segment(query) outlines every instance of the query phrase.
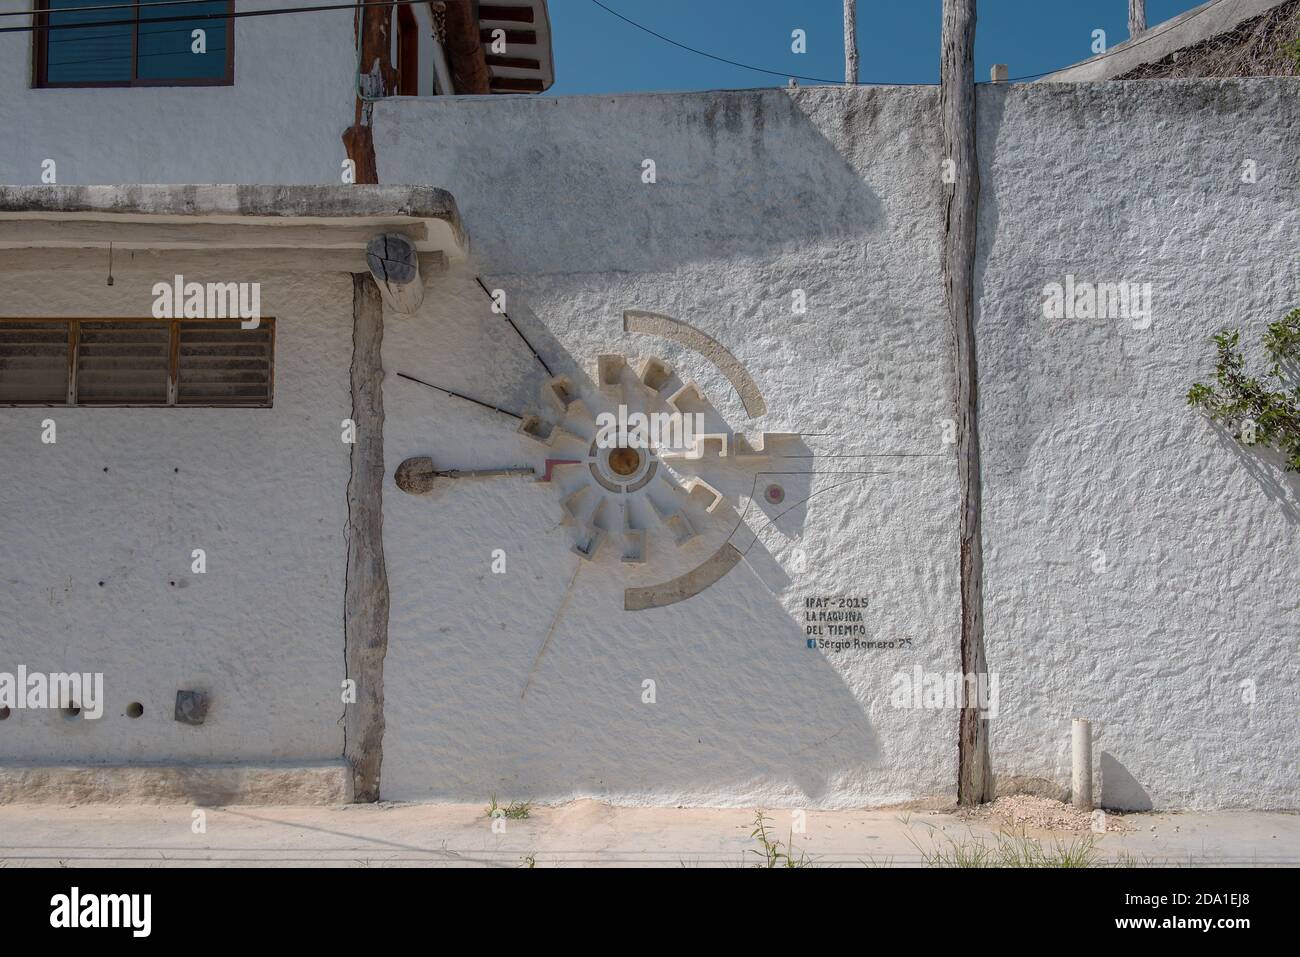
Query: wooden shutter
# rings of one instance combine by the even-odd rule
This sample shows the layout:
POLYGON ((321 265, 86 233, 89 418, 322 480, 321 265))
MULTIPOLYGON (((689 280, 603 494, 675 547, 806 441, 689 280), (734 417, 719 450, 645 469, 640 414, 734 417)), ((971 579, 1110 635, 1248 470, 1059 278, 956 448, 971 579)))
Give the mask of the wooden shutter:
POLYGON ((179 323, 178 377, 176 403, 181 405, 230 406, 235 405, 270 406, 272 397, 274 321, 264 318, 256 329, 243 329, 238 321, 185 321, 179 323))
POLYGON ((0 322, 0 404, 65 404, 67 400, 69 368, 69 327, 67 322, 6 321, 0 322))
POLYGON ((169 388, 171 323, 166 321, 84 321, 79 323, 76 363, 76 404, 81 405, 166 405, 169 401, 169 388))

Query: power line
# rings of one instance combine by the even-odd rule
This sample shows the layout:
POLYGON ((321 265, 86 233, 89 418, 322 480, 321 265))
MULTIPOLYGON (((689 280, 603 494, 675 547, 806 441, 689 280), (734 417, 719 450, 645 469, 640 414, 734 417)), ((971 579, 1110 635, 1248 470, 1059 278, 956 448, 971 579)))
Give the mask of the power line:
POLYGON ((227 2, 227 0, 142 0, 138 3, 119 3, 90 6, 54 8, 49 8, 34 10, 0 12, 0 17, 11 17, 70 12, 80 13, 93 11, 106 10, 132 9, 165 6, 169 7, 193 5, 202 3, 227 2))
MULTIPOLYGON (((180 16, 150 18, 146 21, 135 17, 130 19, 11 27, 0 27, 0 34, 135 25, 139 23, 190 23, 201 20, 221 20, 286 14, 414 5, 425 0, 363 0, 353 3, 274 8, 266 10, 195 13, 180 16)), ((835 85, 905 86, 936 86, 937 82, 907 83, 891 81, 862 81, 851 85, 844 81, 772 70, 717 55, 674 40, 619 13, 598 0, 590 0, 597 6, 633 27, 685 51, 736 67, 773 76, 785 77, 835 85)), ((143 7, 172 7, 211 3, 215 0, 149 0, 138 3, 105 5, 57 10, 4 12, 0 16, 22 16, 47 17, 51 14, 123 9, 137 10, 143 7)), ((1083 62, 1094 63, 1132 49, 1169 32, 1177 26, 1188 23, 1219 5, 1224 0, 1215 0, 1191 16, 1160 30, 1153 30, 1134 41, 1083 62)), ((1068 65, 1054 70, 1008 78, 1005 83, 1037 79, 1067 69, 1068 65)), ((980 81, 979 86, 990 81, 980 81)))
MULTIPOLYGON (((364 2, 276 8, 265 10, 239 11, 214 13, 194 13, 172 17, 160 17, 141 20, 136 18, 106 21, 91 21, 67 24, 50 24, 15 27, 0 27, 0 34, 26 32, 43 32, 57 30, 132 25, 139 23, 157 24, 257 17, 287 14, 344 10, 355 11, 362 8, 379 7, 409 6, 424 2, 426 0, 372 0, 372 2, 364 2)), ((187 3, 193 0, 176 0, 177 3, 187 3)), ((51 11, 38 11, 37 15, 47 14, 51 11)), ((57 13, 70 11, 52 11, 57 13)))
MULTIPOLYGON (((129 53, 124 53, 116 56, 87 59, 61 61, 54 61, 48 65, 59 68, 106 62, 120 62, 129 64, 133 61, 147 57, 162 56, 191 56, 188 50, 176 50, 147 53, 137 53, 133 56, 129 53)), ((227 47, 208 47, 207 54, 225 53, 227 47)))
POLYGON ((638 29, 674 46, 700 56, 741 68, 770 75, 838 85, 891 85, 895 86, 916 85, 938 85, 936 84, 911 84, 888 82, 862 83, 853 84, 843 81, 803 75, 782 71, 777 71, 755 66, 707 52, 680 42, 657 32, 617 12, 598 0, 590 0, 597 6, 619 19, 638 29))
MULTIPOLYGON (((889 81, 863 81, 853 84, 843 81, 770 70, 710 53, 672 39, 621 14, 607 6, 600 0, 590 0, 597 6, 626 23, 671 45, 706 58, 756 72, 837 85, 912 86, 937 86, 938 82, 904 83, 889 81)), ((1165 28, 1151 31, 1120 49, 1114 49, 1084 62, 1097 62, 1133 48, 1168 32, 1177 26, 1190 22, 1220 4, 1223 0, 1214 1, 1191 16, 1170 25, 1165 28)), ((1036 79, 1068 68, 1072 64, 1040 73, 1009 78, 1005 83, 1036 79)), ((980 81, 977 85, 991 84, 991 81, 980 81)))

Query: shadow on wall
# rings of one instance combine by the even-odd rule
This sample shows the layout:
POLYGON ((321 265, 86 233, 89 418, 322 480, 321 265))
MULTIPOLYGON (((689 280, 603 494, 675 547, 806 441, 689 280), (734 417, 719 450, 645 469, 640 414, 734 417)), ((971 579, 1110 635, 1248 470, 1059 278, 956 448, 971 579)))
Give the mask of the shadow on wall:
POLYGON ((1254 480, 1270 501, 1275 502, 1289 524, 1295 525, 1300 524, 1300 474, 1286 471, 1284 456, 1274 450, 1263 446, 1249 447, 1244 445, 1235 438, 1231 430, 1219 423, 1211 422, 1211 426, 1217 438, 1234 456, 1247 474, 1254 480))
POLYGON ((1127 811, 1149 811, 1153 809, 1153 802, 1141 783, 1124 767, 1112 753, 1102 751, 1099 760, 1101 780, 1101 791, 1098 803, 1102 808, 1127 811))
POLYGON ((667 271, 691 261, 716 260, 810 246, 842 246, 837 256, 861 259, 869 251, 843 241, 878 231, 886 222, 882 201, 845 157, 848 152, 862 168, 876 164, 934 179, 916 169, 918 143, 936 138, 933 95, 926 91, 866 90, 732 91, 667 96, 577 97, 518 102, 466 103, 430 104, 412 100, 387 100, 377 106, 376 136, 381 176, 385 182, 434 182, 455 194, 478 258, 488 272, 667 271), (837 148, 827 134, 845 140, 837 148))
MULTIPOLYGON (((586 479, 586 468, 562 470, 551 484, 500 480, 448 483, 433 497, 406 496, 391 483, 391 469, 407 455, 429 454, 444 465, 469 466, 522 460, 543 471, 545 458, 585 456, 589 436, 542 446, 514 434, 512 422, 445 405, 446 400, 399 381, 409 402, 387 402, 390 482, 385 487, 385 529, 392 611, 386 680, 385 798, 475 800, 496 792, 547 801, 586 795, 622 798, 708 795, 745 804, 780 791, 816 800, 844 787, 844 778, 868 779, 882 749, 864 704, 826 653, 807 648, 802 627, 780 598, 792 582, 770 548, 801 539, 811 497, 847 493, 833 477, 784 474, 782 502, 764 501, 764 479, 728 460, 677 461, 678 482, 700 474, 723 494, 725 504, 710 516, 699 503, 684 503, 700 537, 677 549, 666 529, 651 524, 648 564, 628 567, 618 560, 617 510, 605 509, 606 546, 593 562, 572 555, 573 529, 558 526, 562 500, 586 479), (624 589, 657 584, 700 564, 729 538, 746 557, 713 586, 679 604, 624 612, 624 589), (483 574, 477 559, 496 543, 509 543, 509 575, 483 574), (656 682, 657 701, 649 705, 641 698, 646 679, 656 682), (440 573, 429 575, 430 556, 437 556, 440 573)), ((449 325, 445 336, 420 324, 391 324, 385 335, 390 355, 408 355, 429 340, 450 346, 457 307, 438 318, 449 325)), ((594 402, 600 392, 582 364, 550 342, 547 362, 594 402)), ((789 445, 790 464, 766 463, 755 469, 790 472, 817 468, 800 439, 789 445)), ((535 407, 543 373, 537 367, 510 391, 521 408, 535 407)), ((419 370, 437 380, 444 364, 477 350, 462 342, 419 370)), ((702 408, 710 429, 726 427, 715 407, 702 408)))

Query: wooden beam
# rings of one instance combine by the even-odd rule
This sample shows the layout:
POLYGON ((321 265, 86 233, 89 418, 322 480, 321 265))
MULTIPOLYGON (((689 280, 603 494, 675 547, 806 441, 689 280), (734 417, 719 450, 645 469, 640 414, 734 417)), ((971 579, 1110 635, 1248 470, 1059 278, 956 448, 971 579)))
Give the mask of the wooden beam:
POLYGON ((504 91, 509 92, 535 93, 544 91, 544 82, 539 78, 493 77, 490 84, 492 92, 504 91))
MULTIPOLYGON (((963 675, 987 675, 983 633, 981 479, 978 422, 978 372, 974 322, 974 274, 979 187, 973 50, 976 21, 976 0, 944 0, 941 49, 941 115, 945 156, 955 177, 946 195, 943 273, 955 363, 959 520, 961 616, 960 655, 963 675)), ((958 802, 972 805, 992 799, 993 785, 989 754, 987 719, 980 715, 978 700, 973 700, 974 681, 963 681, 964 698, 959 727, 958 802)))
POLYGON ((385 303, 396 312, 406 315, 415 315, 423 299, 424 287, 419 270, 418 255, 414 245, 399 235, 383 234, 371 240, 367 247, 367 261, 368 267, 379 288, 385 303))
MULTIPOLYGON (((383 97, 397 93, 397 75, 392 60, 393 6, 358 6, 354 19, 354 30, 359 38, 361 60, 357 85, 361 93, 368 97, 383 97)), ((379 183, 371 123, 372 105, 359 95, 355 104, 354 124, 343 132, 342 138, 348 157, 355 165, 355 183, 379 183)))
POLYGON ((351 449, 350 477, 347 489, 347 556, 344 603, 345 677, 354 683, 355 701, 346 703, 344 717, 344 756, 352 767, 355 800, 371 802, 379 800, 384 720, 383 676, 388 636, 389 595, 382 539, 382 491, 384 482, 383 433, 384 420, 382 359, 383 309, 379 290, 369 273, 353 274, 353 352, 351 369, 352 421, 355 426, 355 441, 351 449))
POLYGON ((478 16, 481 20, 490 21, 534 23, 534 14, 532 6, 493 5, 482 4, 479 8, 478 16))
POLYGON ((470 0, 445 0, 446 48, 456 94, 487 94, 491 92, 490 75, 483 46, 480 40, 480 25, 470 0))
POLYGON ((1147 25, 1145 7, 1145 0, 1129 0, 1129 7, 1128 26, 1130 39, 1136 38, 1146 31, 1147 25))
POLYGON ((845 84, 857 84, 859 76, 859 59, 856 38, 856 0, 844 0, 844 32, 845 54, 845 84))

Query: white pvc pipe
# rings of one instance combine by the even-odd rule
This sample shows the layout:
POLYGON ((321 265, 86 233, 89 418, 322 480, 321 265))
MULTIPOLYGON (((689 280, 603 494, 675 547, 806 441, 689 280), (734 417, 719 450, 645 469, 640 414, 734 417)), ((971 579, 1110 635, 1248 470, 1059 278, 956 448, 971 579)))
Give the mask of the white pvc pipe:
POLYGON ((1072 802, 1075 807, 1084 810, 1092 810, 1093 806, 1092 794, 1091 735, 1091 725, 1089 719, 1075 718, 1072 723, 1072 802))

